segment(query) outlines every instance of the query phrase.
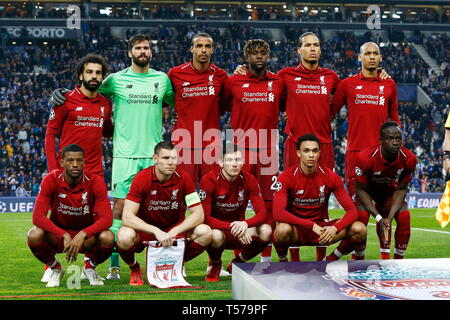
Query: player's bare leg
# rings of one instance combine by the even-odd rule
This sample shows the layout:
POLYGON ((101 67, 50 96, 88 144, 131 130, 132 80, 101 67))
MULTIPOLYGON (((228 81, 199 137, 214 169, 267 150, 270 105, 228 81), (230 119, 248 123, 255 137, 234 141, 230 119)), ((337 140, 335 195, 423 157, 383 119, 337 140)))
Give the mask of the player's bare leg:
MULTIPOLYGON (((122 215, 124 204, 124 199, 114 198, 113 209, 113 223, 110 229, 114 235, 115 241, 117 241, 117 235, 118 231, 122 225, 122 215)), ((116 248, 111 255, 109 272, 105 279, 112 280, 120 280, 120 265, 119 254, 116 248)))

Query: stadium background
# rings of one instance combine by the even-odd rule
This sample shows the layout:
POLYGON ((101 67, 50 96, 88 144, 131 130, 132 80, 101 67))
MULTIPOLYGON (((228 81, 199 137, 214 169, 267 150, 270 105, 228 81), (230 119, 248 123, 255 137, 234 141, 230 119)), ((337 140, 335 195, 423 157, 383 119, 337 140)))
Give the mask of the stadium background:
MULTIPOLYGON (((443 190, 441 166, 442 160, 443 124, 449 111, 449 51, 450 1, 387 1, 379 5, 382 11, 381 30, 368 30, 366 9, 374 1, 314 2, 258 1, 139 1, 131 3, 94 1, 85 2, 67 1, 0 1, 0 212, 29 212, 0 215, 2 266, 0 299, 83 299, 81 294, 77 296, 68 288, 60 287, 51 297, 39 281, 42 271, 26 246, 25 233, 31 226, 31 210, 35 196, 38 192, 41 179, 46 172, 44 145, 45 130, 49 112, 48 99, 51 91, 59 87, 73 88, 73 70, 79 58, 92 51, 106 57, 113 73, 129 65, 126 53, 126 39, 138 31, 150 34, 154 47, 151 67, 167 72, 171 67, 189 60, 190 37, 202 30, 213 35, 217 45, 212 62, 231 73, 242 60, 243 45, 249 38, 262 38, 269 41, 272 51, 269 67, 273 72, 297 64, 296 41, 301 32, 312 31, 320 35, 322 42, 321 65, 336 71, 341 79, 353 74, 359 69, 356 55, 361 43, 371 40, 380 44, 384 60, 382 65, 397 83, 399 90, 399 112, 404 130, 405 145, 418 155, 417 169, 410 187, 410 192, 420 192, 409 200, 437 204, 433 192, 439 195, 443 190), (71 3, 81 8, 81 29, 67 29, 67 8, 71 3)), ((436 244, 448 244, 448 231, 441 231, 434 218, 434 210, 415 209, 412 221, 413 234, 407 258, 448 257, 448 250, 436 244)), ((195 299, 230 299, 231 281, 225 279, 216 284, 204 283, 204 274, 207 258, 203 254, 195 264, 187 264, 188 279, 193 285, 205 287, 205 292, 195 291, 195 299)), ((128 275, 124 269, 123 281, 110 283, 102 289, 90 288, 83 283, 83 293, 88 297, 111 299, 152 299, 148 296, 129 292, 128 275)), ((337 172, 343 177, 347 122, 345 108, 333 123, 333 135, 337 172)), ((106 183, 110 184, 112 143, 110 139, 103 139, 106 183)), ((368 259, 378 259, 378 248, 373 223, 369 223, 368 259)), ((192 293, 158 293, 154 299, 192 299, 192 293)), ((164 137, 169 140, 171 131, 171 110, 164 110, 164 137)), ((313 248, 302 248, 302 259, 314 260, 313 248)), ((284 125, 280 118, 280 154, 283 155, 284 125)), ((224 129, 229 127, 229 114, 220 119, 224 129)), ((99 266, 101 275, 106 275, 107 263, 99 266)), ((224 261, 231 259, 231 252, 225 252, 224 261)), ((332 215, 342 214, 333 210, 332 215)), ((146 285, 142 293, 149 291, 146 285)))

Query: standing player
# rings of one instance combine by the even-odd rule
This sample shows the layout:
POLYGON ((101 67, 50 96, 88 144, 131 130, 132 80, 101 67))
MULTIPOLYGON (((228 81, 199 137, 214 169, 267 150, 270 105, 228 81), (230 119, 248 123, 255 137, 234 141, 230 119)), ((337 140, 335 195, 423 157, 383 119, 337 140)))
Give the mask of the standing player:
POLYGON ((221 257, 224 249, 243 249, 229 264, 227 269, 231 274, 232 262, 245 262, 260 253, 266 246, 270 240, 272 229, 270 225, 265 223, 267 216, 265 205, 257 181, 253 175, 243 169, 243 151, 230 141, 223 148, 219 167, 210 172, 202 178, 200 186, 200 196, 205 212, 205 221, 212 229, 212 241, 207 250, 211 263, 205 279, 207 281, 218 281, 222 266, 221 257), (250 200, 256 215, 246 220, 245 214, 249 199, 250 200))
POLYGON ((145 248, 144 241, 158 240, 164 246, 171 246, 174 239, 178 236, 189 238, 185 250, 184 261, 186 262, 201 254, 211 241, 211 229, 203 223, 204 219, 204 213, 202 205, 191 178, 184 170, 177 171, 177 151, 172 143, 163 141, 155 146, 153 159, 156 164, 141 171, 135 176, 125 202, 123 219, 124 223, 118 233, 117 247, 121 257, 129 265, 131 272, 130 285, 140 286, 144 283, 142 279, 142 271, 139 264, 135 259, 135 252, 140 252, 145 248), (186 207, 190 210, 191 214, 185 218, 186 207))
POLYGON ((221 140, 219 100, 227 75, 225 71, 211 63, 211 57, 214 51, 214 42, 211 36, 205 33, 200 33, 193 36, 190 51, 192 55, 191 61, 171 69, 168 74, 175 92, 175 110, 177 118, 172 134, 172 141, 179 150, 179 161, 178 168, 187 171, 197 187, 201 177, 213 169, 217 155, 214 154, 219 150, 221 140))
POLYGON ((51 109, 46 131, 45 142, 45 150, 49 172, 55 169, 60 169, 61 153, 62 149, 67 145, 75 143, 81 146, 85 153, 85 161, 86 169, 91 172, 102 177, 104 176, 102 161, 102 135, 111 136, 111 102, 97 91, 103 80, 108 72, 108 65, 102 57, 97 55, 89 54, 81 59, 76 69, 76 77, 78 84, 74 90, 67 92, 64 104, 60 106, 56 106, 51 109))
MULTIPOLYGON (((358 213, 339 176, 330 169, 318 164, 320 153, 320 141, 314 134, 307 134, 299 138, 297 142, 297 155, 300 160, 299 164, 285 170, 279 177, 278 182, 279 190, 275 193, 273 214, 277 223, 274 233, 274 243, 281 261, 287 261, 287 251, 289 246, 318 245, 329 245, 338 241, 349 238, 355 241, 355 247, 366 240, 366 228, 361 222, 357 221, 358 213), (328 221, 328 202, 332 192, 347 213, 342 218, 328 221)), ((330 255, 326 260, 336 260, 336 256, 330 255)), ((350 247, 346 255, 354 248, 350 247)))
POLYGON ((345 178, 347 189, 354 200, 355 194, 355 183, 353 175, 355 165, 354 163, 358 153, 362 150, 373 146, 379 143, 379 129, 384 122, 388 120, 392 120, 399 123, 397 99, 397 91, 395 82, 391 79, 382 79, 378 76, 378 72, 382 58, 378 45, 372 42, 367 42, 361 46, 358 59, 361 63, 361 72, 342 81, 333 97, 331 105, 331 114, 333 118, 346 103, 348 110, 348 121, 347 150, 345 160, 345 178))
MULTIPOLYGON (((152 151, 155 145, 162 140, 162 102, 166 102, 169 106, 174 104, 174 93, 169 79, 165 73, 149 68, 149 62, 152 56, 150 38, 142 34, 136 34, 128 40, 128 56, 132 61, 131 66, 108 76, 99 88, 99 92, 105 96, 113 98, 114 105, 113 114, 114 124, 113 147, 112 181, 114 202, 113 207, 113 224, 111 228, 115 235, 122 224, 122 214, 124 202, 132 180, 137 172, 153 164, 152 151)), ((113 253, 110 264, 110 271, 106 279, 120 279, 119 257, 117 253, 113 253)), ((60 104, 61 100, 57 93, 51 96, 56 104, 60 104)))
MULTIPOLYGON (((392 220, 396 220, 394 259, 402 259, 406 250, 410 236, 410 214, 405 201, 408 189, 416 164, 416 156, 410 151, 402 146, 402 132, 397 123, 392 121, 384 122, 379 131, 381 143, 360 152, 355 160, 355 172, 357 203, 360 220, 367 225, 370 215, 374 217, 377 223, 377 233, 380 243, 380 259, 390 259, 391 228, 392 220)), ((364 259, 365 242, 364 245, 358 248, 355 254, 358 259, 364 259)), ((343 241, 334 253, 339 256, 342 248, 347 244, 343 241)))
POLYGON ((88 259, 84 261, 83 273, 92 285, 103 285, 95 269, 97 265, 105 261, 112 253, 114 246, 114 234, 108 229, 112 223, 112 214, 105 183, 101 177, 84 170, 84 151, 79 145, 69 144, 62 151, 61 169, 54 170, 44 177, 39 195, 37 197, 33 214, 33 224, 36 226, 29 230, 27 238, 29 247, 36 258, 47 265, 51 271, 46 287, 55 287, 59 286, 64 273, 60 263, 55 257, 56 253, 66 252, 66 260, 71 263, 76 260, 78 253, 85 253, 88 259), (50 208, 51 212, 50 218, 46 217, 50 208))
MULTIPOLYGON (((237 144, 244 148, 244 170, 252 174, 257 180, 261 188, 261 192, 265 203, 268 216, 267 222, 274 227, 272 216, 272 209, 273 193, 272 186, 276 180, 279 168, 278 151, 278 122, 281 102, 285 93, 285 85, 280 77, 267 70, 267 63, 271 49, 266 41, 258 39, 248 40, 244 47, 244 54, 248 64, 245 74, 236 74, 230 77, 225 84, 223 96, 221 100, 224 110, 231 111, 231 127, 234 131, 234 135, 237 139, 237 144)), ((270 260, 271 246, 264 255, 270 260)))

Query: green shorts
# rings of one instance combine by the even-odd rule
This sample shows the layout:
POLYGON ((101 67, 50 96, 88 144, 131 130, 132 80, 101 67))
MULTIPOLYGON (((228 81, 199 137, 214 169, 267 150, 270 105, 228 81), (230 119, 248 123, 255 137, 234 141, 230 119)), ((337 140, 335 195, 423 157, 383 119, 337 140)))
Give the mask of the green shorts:
POLYGON ((133 179, 137 173, 146 168, 150 166, 154 165, 153 158, 113 158, 112 167, 112 197, 119 199, 125 199, 127 195, 131 185, 133 179))

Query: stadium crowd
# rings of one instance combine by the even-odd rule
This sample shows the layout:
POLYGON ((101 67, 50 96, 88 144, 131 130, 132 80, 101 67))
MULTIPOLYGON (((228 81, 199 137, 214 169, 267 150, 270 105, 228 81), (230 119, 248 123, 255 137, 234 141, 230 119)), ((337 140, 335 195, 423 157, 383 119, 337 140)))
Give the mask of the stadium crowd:
MULTIPOLYGON (((83 24, 83 41, 79 43, 39 46, 1 46, 0 53, 0 196, 15 196, 37 195, 42 177, 46 174, 46 160, 44 150, 44 139, 49 110, 48 101, 51 91, 59 87, 74 88, 73 70, 80 57, 90 52, 95 52, 105 57, 110 64, 111 73, 125 68, 128 63, 125 39, 113 37, 110 28, 92 23, 83 24)), ((397 83, 412 83, 420 85, 433 100, 429 105, 420 106, 412 102, 399 102, 399 113, 404 131, 405 146, 417 153, 418 165, 410 190, 420 192, 443 191, 442 173, 440 169, 443 131, 441 126, 449 110, 450 100, 448 66, 440 76, 432 72, 410 44, 404 42, 397 45, 390 43, 382 48, 383 67, 397 83)), ((275 72, 285 67, 298 64, 296 49, 298 35, 307 30, 285 28, 286 41, 273 42, 269 35, 257 29, 243 25, 230 25, 222 34, 219 29, 185 24, 170 28, 162 25, 147 30, 126 30, 126 39, 137 31, 149 34, 154 41, 151 67, 166 72, 173 66, 180 64, 190 59, 190 40, 194 34, 200 31, 213 35, 216 46, 212 62, 231 74, 239 64, 244 63, 242 50, 245 41, 251 38, 260 38, 268 40, 272 50, 268 68, 275 72)), ((331 39, 322 42, 322 56, 319 65, 332 69, 343 79, 356 73, 359 68, 357 57, 359 46, 366 41, 378 41, 369 33, 359 36, 349 32, 336 32, 331 39)), ((333 123, 333 136, 337 173, 343 178, 343 172, 347 127, 346 112, 344 108, 333 123)), ((433 57, 441 63, 448 62, 448 36, 437 34, 429 37, 423 37, 423 43, 433 57)), ((112 140, 104 138, 103 145, 106 182, 109 190, 111 181, 112 140)), ((165 110, 163 114, 164 119, 163 132, 164 139, 170 139, 172 127, 172 110, 165 110)), ((280 159, 283 159, 284 133, 284 123, 280 114, 279 122, 280 132, 280 159)), ((229 127, 229 113, 221 117, 221 126, 225 129, 229 127)), ((321 35, 321 28, 314 28, 313 32, 321 35)))

